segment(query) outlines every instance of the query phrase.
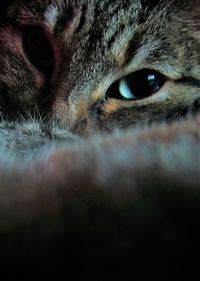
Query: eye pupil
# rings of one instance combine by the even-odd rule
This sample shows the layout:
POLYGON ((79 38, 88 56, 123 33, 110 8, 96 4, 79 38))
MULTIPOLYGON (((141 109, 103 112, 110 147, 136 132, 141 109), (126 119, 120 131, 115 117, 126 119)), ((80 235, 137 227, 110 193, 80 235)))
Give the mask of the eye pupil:
POLYGON ((22 41, 23 39, 23 45, 24 51, 27 56, 27 57, 32 64, 33 65, 40 71, 46 75, 50 75, 53 71, 55 62, 54 59, 54 54, 50 43, 44 31, 39 27, 28 27, 24 29, 23 36, 22 41))
POLYGON ((112 98, 126 100, 134 100, 146 98, 152 95, 158 91, 163 85, 166 79, 163 75, 155 71, 146 69, 145 69, 138 71, 129 75, 122 79, 116 82, 108 89, 107 96, 112 98))

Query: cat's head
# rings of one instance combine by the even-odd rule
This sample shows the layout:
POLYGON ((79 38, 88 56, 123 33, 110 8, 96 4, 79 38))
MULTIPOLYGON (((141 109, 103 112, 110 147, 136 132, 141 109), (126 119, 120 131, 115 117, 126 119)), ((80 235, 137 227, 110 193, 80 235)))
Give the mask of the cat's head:
POLYGON ((103 1, 91 0, 67 1, 43 0, 24 1, 13 1, 6 13, 0 29, 0 110, 10 117, 15 118, 25 113, 33 115, 36 108, 39 113, 53 119, 70 130, 77 133, 88 133, 105 130, 110 130, 116 127, 126 127, 132 124, 157 121, 170 118, 183 113, 189 108, 193 110, 200 105, 196 101, 200 96, 200 5, 198 0, 189 1, 172 1, 168 0, 103 1))

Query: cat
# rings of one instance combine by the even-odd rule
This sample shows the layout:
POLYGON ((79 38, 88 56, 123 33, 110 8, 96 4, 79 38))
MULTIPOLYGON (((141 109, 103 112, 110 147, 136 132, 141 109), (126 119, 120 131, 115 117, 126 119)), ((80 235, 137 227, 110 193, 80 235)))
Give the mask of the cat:
POLYGON ((2 267, 2 280, 8 278, 9 272, 22 276, 31 272, 57 278, 61 273, 72 272, 81 278, 94 279, 95 270, 100 271, 95 280, 114 275, 128 281, 132 266, 135 278, 139 274, 141 280, 148 275, 157 280, 168 280, 173 276, 191 279, 191 269, 194 274, 198 272, 197 260, 199 233, 198 226, 200 194, 200 114, 200 1, 138 0, 131 1, 89 0, 66 1, 62 0, 14 0, 1 4, 0 37, 0 193, 0 259, 2 267))

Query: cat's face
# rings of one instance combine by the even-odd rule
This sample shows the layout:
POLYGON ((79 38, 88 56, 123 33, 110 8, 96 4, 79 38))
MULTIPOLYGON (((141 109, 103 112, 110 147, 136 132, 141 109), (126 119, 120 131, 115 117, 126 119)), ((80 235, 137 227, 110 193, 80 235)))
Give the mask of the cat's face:
POLYGON ((131 1, 87 0, 72 1, 57 0, 42 1, 44 0, 24 1, 14 1, 5 14, 5 19, 0 28, 0 110, 12 118, 16 118, 25 112, 29 114, 34 114, 35 108, 42 114, 54 119, 73 132, 84 134, 105 130, 109 130, 115 127, 125 127, 140 122, 149 122, 161 120, 183 112, 200 97, 200 5, 198 0, 187 1, 152 1, 137 0, 131 1))

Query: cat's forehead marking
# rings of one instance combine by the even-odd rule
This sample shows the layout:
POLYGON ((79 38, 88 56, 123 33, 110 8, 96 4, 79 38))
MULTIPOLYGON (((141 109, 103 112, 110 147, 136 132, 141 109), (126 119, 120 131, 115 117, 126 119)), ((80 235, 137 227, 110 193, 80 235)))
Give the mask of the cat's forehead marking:
POLYGON ((121 34, 113 45, 112 50, 111 48, 112 57, 115 58, 115 59, 118 64, 118 65, 123 66, 125 63, 125 57, 127 50, 128 46, 128 40, 131 36, 132 38, 132 34, 131 30, 127 29, 123 34, 121 34))
POLYGON ((55 26, 59 16, 59 13, 58 6, 51 4, 47 7, 47 8, 44 14, 44 18, 45 24, 46 25, 51 29, 53 30, 55 26))

